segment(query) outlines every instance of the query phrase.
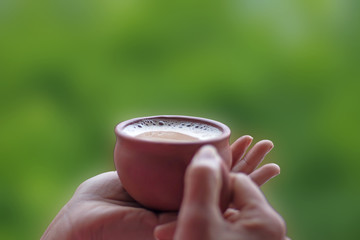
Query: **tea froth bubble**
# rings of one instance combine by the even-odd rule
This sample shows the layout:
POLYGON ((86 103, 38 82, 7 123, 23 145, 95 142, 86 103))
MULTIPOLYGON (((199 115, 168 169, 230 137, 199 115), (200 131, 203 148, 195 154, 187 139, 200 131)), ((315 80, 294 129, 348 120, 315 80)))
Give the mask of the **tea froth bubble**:
MULTIPOLYGON (((163 133, 166 132, 170 132, 191 136, 187 141, 191 141, 212 139, 217 137, 221 135, 222 131, 218 128, 209 124, 188 121, 171 119, 153 119, 149 125, 147 120, 140 120, 131 124, 130 124, 123 129, 123 132, 127 135, 134 137, 147 135, 148 133, 155 132, 163 133)), ((150 140, 147 137, 146 140, 150 140)))

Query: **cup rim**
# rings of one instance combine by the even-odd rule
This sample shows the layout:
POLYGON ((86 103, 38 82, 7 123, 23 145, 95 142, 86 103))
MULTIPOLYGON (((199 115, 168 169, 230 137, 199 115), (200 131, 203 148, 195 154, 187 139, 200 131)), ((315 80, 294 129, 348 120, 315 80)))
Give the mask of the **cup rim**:
POLYGON ((199 117, 190 116, 182 115, 157 115, 155 116, 150 116, 133 118, 122 122, 118 123, 115 128, 115 133, 117 137, 120 137, 130 141, 161 145, 193 145, 200 144, 202 145, 207 143, 212 144, 210 143, 221 141, 230 137, 231 132, 230 128, 226 125, 218 121, 210 119, 199 117), (175 142, 177 141, 169 142, 155 141, 139 138, 125 134, 122 130, 129 125, 135 122, 143 120, 151 120, 154 119, 168 119, 183 120, 199 122, 208 124, 214 127, 218 128, 223 132, 219 136, 208 139, 201 140, 190 142, 175 142))

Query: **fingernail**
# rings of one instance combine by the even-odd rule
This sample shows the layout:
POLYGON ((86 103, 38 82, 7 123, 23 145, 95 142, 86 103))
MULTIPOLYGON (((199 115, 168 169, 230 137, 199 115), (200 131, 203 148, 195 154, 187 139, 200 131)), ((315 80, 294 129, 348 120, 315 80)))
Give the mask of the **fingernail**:
POLYGON ((218 167, 222 160, 218 153, 217 152, 216 148, 210 145, 206 145, 206 146, 201 147, 201 149, 197 152, 192 161, 193 164, 198 165, 202 165, 211 166, 214 168, 218 168, 218 167))
POLYGON ((204 159, 210 159, 217 158, 218 156, 216 148, 210 145, 206 145, 202 147, 201 147, 197 154, 195 158, 197 162, 198 161, 204 159))
POLYGON ((248 136, 249 138, 247 142, 247 145, 250 145, 252 143, 253 139, 253 137, 249 135, 248 136))
POLYGON ((269 140, 269 141, 271 144, 269 147, 268 152, 270 152, 274 147, 274 146, 273 142, 269 140))

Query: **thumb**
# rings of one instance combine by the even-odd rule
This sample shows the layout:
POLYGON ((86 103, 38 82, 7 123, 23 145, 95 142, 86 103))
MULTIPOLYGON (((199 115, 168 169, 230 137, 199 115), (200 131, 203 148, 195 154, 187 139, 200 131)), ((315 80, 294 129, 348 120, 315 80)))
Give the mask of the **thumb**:
POLYGON ((185 184, 184 195, 183 199, 182 208, 191 207, 198 207, 213 208, 218 206, 220 192, 222 184, 221 173, 221 163, 222 161, 215 148, 209 145, 203 147, 197 152, 189 165, 185 175, 185 184))
POLYGON ((219 197, 222 183, 221 174, 221 158, 217 153, 215 148, 211 146, 205 146, 200 149, 187 168, 185 176, 185 185, 183 201, 181 205, 177 226, 175 234, 175 239, 185 239, 190 240, 207 239, 207 237, 213 229, 212 226, 215 220, 221 218, 221 213, 219 207, 219 197))

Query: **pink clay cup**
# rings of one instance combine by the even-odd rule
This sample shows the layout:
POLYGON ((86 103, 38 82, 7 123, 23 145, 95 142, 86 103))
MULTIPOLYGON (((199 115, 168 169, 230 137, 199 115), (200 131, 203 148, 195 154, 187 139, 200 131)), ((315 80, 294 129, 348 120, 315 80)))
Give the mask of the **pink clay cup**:
POLYGON ((230 130, 227 126, 219 122, 213 120, 195 117, 168 115, 146 117, 131 119, 120 123, 115 127, 116 143, 114 153, 114 161, 118 175, 126 191, 139 203, 145 207, 150 209, 162 211, 175 211, 179 210, 183 196, 184 180, 185 171, 188 165, 197 151, 204 145, 211 145, 216 148, 223 161, 222 168, 222 187, 219 206, 223 212, 226 209, 230 200, 228 174, 231 163, 231 153, 229 144, 230 130), (221 133, 220 135, 207 139, 188 142, 168 142, 143 139, 131 136, 124 131, 125 127, 145 121, 158 120, 171 120, 190 122, 196 124, 205 124, 217 128, 221 133))

